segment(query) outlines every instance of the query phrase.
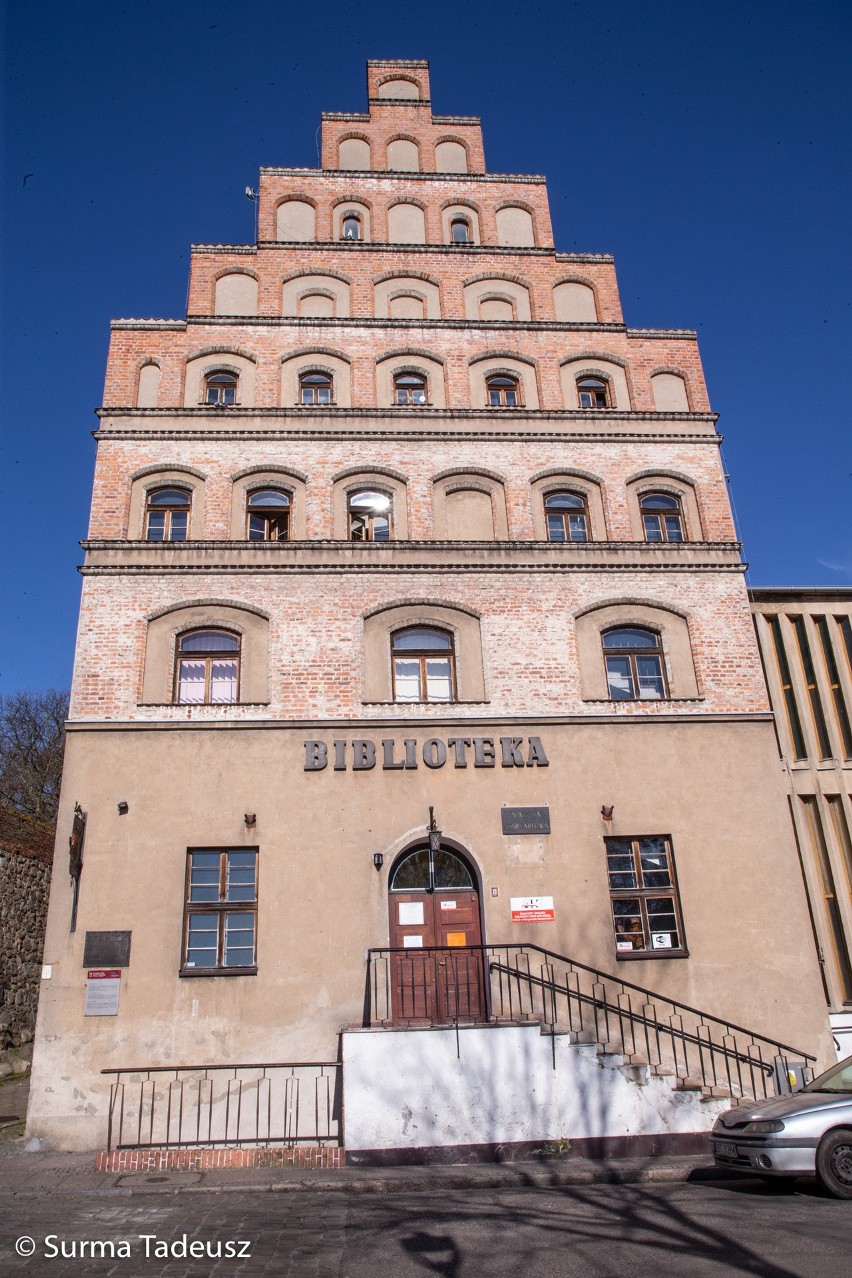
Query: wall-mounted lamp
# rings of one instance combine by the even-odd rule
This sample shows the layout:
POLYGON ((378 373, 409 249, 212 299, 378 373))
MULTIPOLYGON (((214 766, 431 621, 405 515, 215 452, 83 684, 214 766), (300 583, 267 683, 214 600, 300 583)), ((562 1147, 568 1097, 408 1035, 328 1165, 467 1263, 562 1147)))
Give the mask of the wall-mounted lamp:
POLYGON ((117 805, 118 815, 126 815, 129 810, 129 806, 128 802, 124 801, 119 801, 117 805))
POLYGON ((373 863, 376 871, 381 871, 383 864, 383 855, 380 851, 373 854, 373 863))
POLYGON ((601 808, 601 816, 605 822, 611 822, 613 819, 614 805, 607 806, 603 805, 601 808))
POLYGON ((256 813, 244 813, 244 819, 245 825, 250 828, 254 827, 256 824, 256 813))

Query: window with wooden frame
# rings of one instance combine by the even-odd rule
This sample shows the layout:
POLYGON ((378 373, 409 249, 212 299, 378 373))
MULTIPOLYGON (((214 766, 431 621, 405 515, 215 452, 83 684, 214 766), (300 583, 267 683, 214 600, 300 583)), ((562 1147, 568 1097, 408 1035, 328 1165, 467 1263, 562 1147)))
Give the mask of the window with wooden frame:
POLYGON ((496 375, 486 378, 486 393, 489 407, 520 407, 519 381, 515 378, 504 375, 496 375))
POLYGON ((235 405, 237 401, 238 378, 235 374, 225 371, 215 371, 206 374, 204 380, 204 402, 208 405, 221 407, 235 405))
POLYGON ((668 694, 660 635, 653 631, 635 627, 623 627, 604 632, 602 636, 603 651, 610 699, 615 700, 666 699, 668 694))
POLYGON ((465 218, 461 217, 454 217, 450 223, 451 239, 452 243, 470 243, 472 239, 470 222, 465 218))
POLYGON ((341 238, 345 240, 358 241, 362 240, 362 234, 361 217, 356 213, 350 212, 343 215, 342 221, 341 238))
POLYGON ((426 376, 419 373, 403 372, 395 375, 393 380, 395 404, 399 406, 422 406, 428 403, 426 376))
POLYGON ((188 535, 191 504, 191 495, 189 491, 178 488, 163 488, 152 490, 147 494, 145 512, 145 540, 154 542, 175 541, 186 541, 188 535))
POLYGON ((289 539, 291 499, 287 493, 279 489, 263 489, 249 493, 247 501, 247 539, 254 541, 284 541, 289 539))
POLYGON ((186 632, 178 637, 176 651, 174 697, 177 704, 228 704, 238 702, 240 654, 240 637, 228 631, 206 629, 186 632))
POLYGON ((392 533, 392 499, 390 495, 372 490, 357 490, 349 494, 347 503, 349 540, 358 541, 389 541, 392 533))
POLYGON ((447 631, 417 625, 395 632, 391 638, 391 647, 394 701, 413 703, 451 702, 456 700, 455 660, 453 638, 447 631))
POLYGON ((544 500, 547 538, 551 542, 585 542, 589 540, 589 521, 587 501, 583 494, 567 491, 549 493, 544 500))
POLYGON ((616 954, 619 958, 683 956, 687 953, 670 836, 613 837, 605 840, 616 954))
POLYGON ((609 385, 606 381, 600 378, 588 376, 581 376, 576 381, 579 406, 582 409, 604 409, 610 407, 609 385))
POLYGON ((190 849, 187 855, 186 886, 183 951, 181 970, 182 975, 206 975, 219 974, 244 975, 256 973, 257 879, 257 849, 190 849))
POLYGON ((683 514, 681 504, 678 498, 664 493, 655 492, 643 494, 640 498, 640 505, 645 541, 656 543, 660 542, 679 543, 685 540, 683 514))
POLYGON ((331 375, 323 372, 311 372, 301 374, 299 378, 299 400, 301 404, 310 406, 329 405, 333 404, 333 379, 331 375))

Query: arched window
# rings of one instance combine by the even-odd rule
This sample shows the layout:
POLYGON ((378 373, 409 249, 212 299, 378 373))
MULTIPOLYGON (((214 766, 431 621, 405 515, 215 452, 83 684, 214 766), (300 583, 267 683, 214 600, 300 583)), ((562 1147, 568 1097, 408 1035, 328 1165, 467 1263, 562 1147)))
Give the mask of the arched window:
POLYGON ((342 230, 341 237, 346 240, 358 241, 362 239, 361 219, 359 215, 350 211, 344 215, 342 222, 342 230))
POLYGON ((388 541, 391 537, 392 498, 387 494, 371 490, 359 490, 350 494, 347 502, 349 538, 355 541, 388 541))
POLYGON ((586 542, 589 538, 589 523, 587 503, 585 497, 577 493, 564 491, 549 494, 545 499, 545 509, 547 537, 550 542, 586 542))
POLYGON ((584 409, 610 408, 609 395, 609 390, 607 382, 600 378, 594 377, 581 377, 576 380, 579 406, 584 409))
POLYGON ((415 373, 398 373, 394 377, 395 404, 408 406, 417 405, 427 405, 427 380, 424 375, 415 373))
POLYGON ((300 402, 304 405, 330 405, 333 401, 333 378, 327 373, 314 372, 300 375, 299 382, 300 402))
POLYGON ((180 635, 177 644, 174 687, 175 701, 179 704, 216 704, 235 703, 238 698, 240 652, 240 638, 233 633, 219 630, 196 630, 180 635))
POLYGON ((451 239, 453 243, 470 243, 472 238, 470 224, 466 218, 460 217, 454 217, 451 222, 451 239))
POLYGON ((640 503, 645 540, 649 542, 681 542, 685 540, 682 510, 679 500, 675 497, 663 493, 655 492, 642 495, 640 503))
POLYGON ((652 631, 631 626, 607 631, 602 636, 604 657, 610 698, 614 700, 667 699, 668 693, 665 678, 660 636, 652 631))
POLYGON ((204 402, 209 405, 220 406, 234 405, 237 401, 238 378, 235 374, 223 371, 215 371, 205 375, 204 382, 204 402))
POLYGON ((163 488, 149 492, 146 499, 145 536, 146 540, 155 542, 172 541, 183 541, 187 540, 191 500, 191 494, 187 490, 176 488, 163 488))
POLYGON ((442 847, 430 852, 428 844, 414 850, 402 858, 394 869, 390 883, 390 890, 403 892, 422 891, 428 892, 445 889, 470 890, 476 887, 471 871, 460 857, 447 849, 442 847))
POLYGON ((441 630, 417 626, 395 632, 391 639, 393 678, 393 697, 396 702, 420 703, 451 702, 456 698, 453 640, 449 633, 441 630))
POLYGON ((282 541, 290 539, 290 513, 291 501, 288 494, 278 489, 265 489, 252 492, 248 495, 247 508, 247 538, 253 541, 282 541))
POLYGON ((517 407, 520 403, 519 387, 517 379, 503 375, 497 375, 486 378, 486 384, 489 407, 517 407))

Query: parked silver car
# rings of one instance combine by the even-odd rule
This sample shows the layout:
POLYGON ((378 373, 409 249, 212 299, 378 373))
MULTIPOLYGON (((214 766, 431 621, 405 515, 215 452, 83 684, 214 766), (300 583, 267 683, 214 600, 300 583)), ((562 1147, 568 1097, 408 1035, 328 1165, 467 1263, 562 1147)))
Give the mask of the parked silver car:
POLYGON ((766 1100, 743 1103, 723 1113, 714 1126, 712 1133, 714 1158, 717 1165, 770 1177, 814 1175, 832 1195, 852 1200, 852 1057, 848 1057, 793 1094, 766 1100))

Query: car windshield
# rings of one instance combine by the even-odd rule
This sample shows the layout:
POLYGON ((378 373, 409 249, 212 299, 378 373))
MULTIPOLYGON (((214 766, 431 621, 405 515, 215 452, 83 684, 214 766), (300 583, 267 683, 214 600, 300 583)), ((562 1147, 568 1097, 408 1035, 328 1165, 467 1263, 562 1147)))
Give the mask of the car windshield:
POLYGON ((852 1057, 849 1057, 813 1080, 801 1090, 807 1092, 823 1092, 852 1095, 852 1057))

